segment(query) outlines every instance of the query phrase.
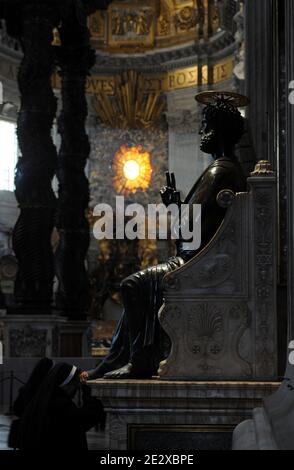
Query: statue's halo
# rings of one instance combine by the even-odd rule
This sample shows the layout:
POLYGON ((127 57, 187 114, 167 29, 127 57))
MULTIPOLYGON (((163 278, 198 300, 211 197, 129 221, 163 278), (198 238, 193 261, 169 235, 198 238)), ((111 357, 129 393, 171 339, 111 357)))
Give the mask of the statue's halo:
POLYGON ((195 97, 196 101, 202 104, 208 105, 209 104, 215 104, 221 101, 224 101, 229 103, 237 108, 241 107, 248 106, 250 102, 249 98, 243 95, 229 91, 205 91, 198 93, 195 97))

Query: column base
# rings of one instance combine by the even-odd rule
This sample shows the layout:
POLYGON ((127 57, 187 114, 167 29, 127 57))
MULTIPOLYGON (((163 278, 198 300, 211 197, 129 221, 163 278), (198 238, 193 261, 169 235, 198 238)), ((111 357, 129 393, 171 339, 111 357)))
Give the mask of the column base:
POLYGON ((11 311, 7 314, 5 310, 0 310, 0 339, 3 343, 4 357, 26 358, 43 357, 88 357, 90 354, 90 347, 91 331, 89 322, 72 322, 61 316, 38 311, 38 315, 32 311, 28 314, 16 314, 11 311))

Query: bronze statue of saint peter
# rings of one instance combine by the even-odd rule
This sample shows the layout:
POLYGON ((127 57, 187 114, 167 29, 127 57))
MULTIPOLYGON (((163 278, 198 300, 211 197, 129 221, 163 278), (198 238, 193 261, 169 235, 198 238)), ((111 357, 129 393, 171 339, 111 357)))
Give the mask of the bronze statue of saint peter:
MULTIPOLYGON (((213 161, 196 182, 183 202, 190 205, 201 204, 202 208, 201 219, 202 227, 201 232, 202 240, 199 250, 186 251, 186 243, 180 239, 177 243, 177 254, 162 264, 145 269, 126 278, 121 285, 121 289, 124 305, 124 310, 120 321, 118 325, 108 354, 105 358, 95 369, 83 373, 83 378, 94 379, 100 378, 113 379, 148 379, 157 373, 159 362, 164 359, 168 352, 169 341, 159 323, 158 312, 163 303, 162 281, 166 274, 178 268, 202 250, 213 237, 223 221, 226 210, 218 205, 217 198, 220 191, 228 189, 236 193, 246 191, 246 179, 239 162, 234 154, 234 148, 241 138, 244 131, 244 120, 237 107, 248 104, 248 99, 240 95, 229 92, 205 92, 196 96, 197 100, 206 104, 203 113, 203 120, 200 132, 201 138, 201 150, 213 157, 213 161)), ((167 184, 161 191, 162 202, 167 206, 173 202, 181 206, 180 194, 176 187, 174 175, 168 175, 167 184)))

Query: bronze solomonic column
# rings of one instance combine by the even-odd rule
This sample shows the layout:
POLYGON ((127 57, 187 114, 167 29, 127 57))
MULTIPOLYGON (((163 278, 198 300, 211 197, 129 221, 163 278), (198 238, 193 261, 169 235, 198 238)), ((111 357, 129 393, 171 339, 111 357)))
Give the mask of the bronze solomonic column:
POLYGON ((18 309, 17 313, 41 314, 49 313, 52 299, 52 290, 54 274, 54 262, 51 244, 51 236, 54 224, 54 216, 56 208, 56 200, 52 187, 52 181, 56 166, 56 150, 51 137, 51 130, 56 111, 57 104, 52 89, 51 82, 54 60, 54 53, 51 45, 53 38, 52 30, 59 22, 58 14, 59 9, 54 2, 41 2, 27 1, 18 4, 19 37, 24 54, 18 77, 18 81, 21 98, 21 107, 18 118, 18 126, 17 131, 19 144, 22 156, 17 165, 15 182, 16 186, 15 194, 20 208, 20 215, 15 227, 13 235, 13 246, 19 265, 19 269, 15 285, 15 297, 18 309))
POLYGON ((61 138, 61 146, 58 158, 57 176, 59 181, 59 197, 57 215, 57 228, 61 239, 56 254, 56 272, 59 282, 59 287, 57 297, 57 306, 63 314, 72 320, 81 320, 85 318, 89 300, 89 292, 88 277, 85 265, 85 260, 89 245, 89 225, 86 214, 89 202, 89 183, 84 171, 90 151, 90 145, 85 126, 88 111, 85 90, 87 77, 95 61, 95 53, 90 44, 90 34, 87 23, 87 17, 97 9, 106 9, 112 0, 82 0, 73 2, 67 10, 59 29, 61 46, 58 51, 62 90, 62 98, 63 108, 58 121, 58 127, 61 138))
POLYGON ((85 316, 89 299, 88 278, 85 265, 85 260, 89 244, 89 225, 86 216, 89 200, 89 183, 84 171, 90 151, 90 146, 85 127, 85 123, 87 116, 87 104, 85 90, 87 76, 95 61, 95 52, 90 45, 90 35, 87 25, 87 12, 82 8, 80 3, 78 8, 74 3, 63 20, 59 30, 60 34, 61 45, 58 49, 58 60, 60 68, 63 107, 58 120, 58 129, 61 136, 61 145, 58 157, 57 175, 59 183, 59 197, 57 213, 57 228, 59 233, 60 241, 56 254, 56 272, 59 282, 59 287, 57 295, 57 308, 66 316, 72 320, 82 320, 85 316))

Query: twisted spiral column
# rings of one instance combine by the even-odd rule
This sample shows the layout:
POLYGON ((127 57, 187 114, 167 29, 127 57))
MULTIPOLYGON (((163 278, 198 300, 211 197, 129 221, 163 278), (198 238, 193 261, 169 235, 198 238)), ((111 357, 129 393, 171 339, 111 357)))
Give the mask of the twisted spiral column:
POLYGON ((95 61, 95 53, 90 46, 90 36, 87 24, 86 11, 81 10, 80 5, 78 9, 73 7, 67 14, 60 29, 61 46, 59 50, 59 61, 62 89, 62 101, 63 107, 58 122, 58 127, 61 138, 61 146, 58 158, 57 176, 59 181, 59 198, 57 214, 57 226, 60 237, 60 243, 56 253, 56 272, 59 282, 59 288, 57 296, 57 306, 66 316, 74 320, 83 319, 88 306, 89 294, 88 277, 85 266, 85 259, 89 244, 89 225, 86 216, 89 200, 89 183, 84 171, 90 151, 89 141, 85 128, 85 123, 87 115, 87 104, 85 92, 86 80, 88 74, 95 61))
POLYGON ((20 215, 13 232, 13 248, 19 264, 19 269, 15 285, 15 299, 18 305, 30 309, 30 314, 35 307, 37 314, 50 308, 54 273, 54 263, 51 245, 51 234, 53 229, 56 201, 51 185, 56 165, 56 150, 51 137, 51 130, 57 107, 51 84, 51 77, 53 69, 54 57, 51 44, 53 39, 52 30, 58 22, 58 9, 50 7, 50 5, 24 2, 18 13, 20 20, 21 28, 20 37, 24 55, 19 71, 18 82, 21 98, 21 107, 18 118, 17 135, 22 156, 17 164, 15 181, 16 187, 15 193, 20 209, 20 215))

